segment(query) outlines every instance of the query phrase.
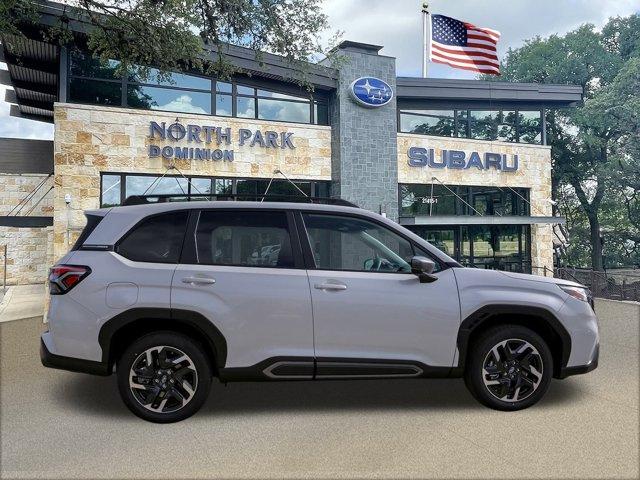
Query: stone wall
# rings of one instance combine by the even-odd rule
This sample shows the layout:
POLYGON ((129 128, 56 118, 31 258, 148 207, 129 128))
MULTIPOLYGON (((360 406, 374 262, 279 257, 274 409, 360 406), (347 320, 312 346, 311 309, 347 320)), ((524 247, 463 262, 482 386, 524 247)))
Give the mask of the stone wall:
MULTIPOLYGON (((41 283, 45 281, 48 274, 48 270, 53 264, 51 253, 51 248, 53 232, 53 227, 33 228, 0 227, 0 245, 7 244, 7 285, 19 285, 41 283)), ((1 276, 3 267, 0 260, 0 274, 1 276)), ((0 258, 1 260, 3 253, 0 249, 0 258)))
MULTIPOLYGON (((53 227, 39 228, 23 228, 0 226, 0 276, 4 275, 3 268, 3 245, 7 244, 7 284, 12 285, 30 284, 44 282, 47 276, 48 270, 52 263, 50 255, 53 227)), ((41 216, 53 216, 53 192, 49 190, 53 185, 53 177, 39 174, 0 174, 0 215, 41 216), (29 195, 41 184, 36 194, 29 195), (19 203, 30 196, 26 203, 19 203)))
POLYGON ((397 109, 395 96, 387 105, 376 108, 367 108, 357 104, 351 97, 349 89, 352 82, 362 76, 372 76, 385 81, 395 91, 396 85, 395 58, 347 49, 341 49, 336 53, 342 57, 337 91, 330 108, 331 123, 333 130, 332 149, 333 157, 332 170, 333 182, 332 189, 333 195, 355 203, 361 207, 378 213, 385 212, 391 219, 398 220, 397 169, 392 160, 396 154, 397 109))
MULTIPOLYGON (((435 137, 412 134, 398 134, 398 182, 403 183, 431 184, 433 176, 446 185, 464 185, 512 187, 530 188, 531 216, 552 216, 551 193, 551 146, 546 146, 489 141, 435 137), (442 150, 458 150, 466 152, 468 158, 471 151, 488 152, 511 155, 517 154, 519 162, 518 170, 513 172, 501 171, 496 169, 480 170, 475 167, 464 169, 414 167, 409 165, 408 151, 410 147, 434 148, 436 159, 440 158, 442 150)), ((553 268, 553 237, 552 226, 540 224, 531 226, 532 239, 531 258, 533 267, 553 268)))
POLYGON ((54 166, 55 181, 54 212, 54 254, 57 259, 66 252, 85 223, 83 210, 98 208, 100 203, 100 171, 163 174, 172 162, 184 175, 209 175, 235 177, 273 177, 275 169, 279 169, 292 179, 331 180, 331 128, 326 126, 306 125, 235 118, 227 118, 179 113, 153 112, 129 109, 69 104, 55 104, 54 166), (168 160, 161 157, 149 158, 149 144, 170 145, 174 147, 192 147, 219 148, 215 142, 195 145, 184 140, 173 142, 150 139, 150 121, 165 122, 167 126, 175 122, 177 116, 182 124, 230 128, 233 137, 232 144, 219 147, 234 150, 234 161, 214 160, 168 160), (263 131, 291 132, 294 149, 268 148, 238 144, 238 132, 240 128, 263 131), (65 205, 64 194, 71 194, 72 200, 69 206, 65 205))

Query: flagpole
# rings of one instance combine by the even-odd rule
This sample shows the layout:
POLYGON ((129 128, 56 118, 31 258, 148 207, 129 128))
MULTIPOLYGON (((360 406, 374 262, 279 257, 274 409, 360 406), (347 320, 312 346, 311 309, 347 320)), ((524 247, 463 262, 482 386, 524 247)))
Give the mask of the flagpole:
POLYGON ((426 78, 428 73, 428 61, 430 46, 431 39, 430 24, 430 15, 428 11, 428 3, 424 2, 422 7, 423 21, 423 46, 422 69, 422 74, 423 78, 426 78))

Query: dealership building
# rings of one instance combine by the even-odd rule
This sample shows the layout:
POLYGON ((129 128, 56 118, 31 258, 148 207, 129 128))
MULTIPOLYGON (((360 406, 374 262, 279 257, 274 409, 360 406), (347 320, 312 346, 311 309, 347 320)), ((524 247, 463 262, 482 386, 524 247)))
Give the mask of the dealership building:
MULTIPOLYGON (((46 43, 34 32, 26 31, 29 40, 2 37, 2 61, 8 65, 0 80, 14 89, 6 91, 12 115, 49 122, 55 127, 53 143, 24 140, 0 141, 0 230, 8 246, 10 281, 27 283, 44 279, 46 268, 69 249, 85 222, 83 210, 120 205, 131 195, 184 194, 235 196, 239 199, 261 199, 265 194, 338 197, 384 215, 409 228, 467 266, 536 273, 554 263, 554 227, 564 220, 551 214, 551 150, 545 135, 545 109, 570 108, 583 100, 580 86, 397 77, 395 58, 380 54, 381 46, 344 41, 332 53, 341 57, 337 70, 330 60, 308 65, 307 79, 313 87, 312 94, 291 80, 295 73, 284 59, 264 52, 259 63, 251 50, 232 46, 225 48, 226 58, 242 70, 231 79, 220 80, 192 72, 175 73, 170 80, 143 76, 135 69, 118 76, 116 60, 104 65, 91 57, 84 48, 85 23, 72 19, 75 41, 64 47, 46 43)), ((48 2, 40 18, 43 25, 57 22, 62 6, 48 2)))

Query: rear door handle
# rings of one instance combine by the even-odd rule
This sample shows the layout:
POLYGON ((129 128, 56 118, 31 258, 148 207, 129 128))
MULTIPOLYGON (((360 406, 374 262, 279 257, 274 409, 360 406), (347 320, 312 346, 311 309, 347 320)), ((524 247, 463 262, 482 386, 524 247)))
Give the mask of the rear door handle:
POLYGON ((204 277, 186 277, 182 279, 182 283, 194 285, 197 284, 207 285, 211 285, 216 283, 216 280, 212 278, 204 277))
POLYGON ((320 284, 315 284, 314 287, 315 289, 324 290, 345 290, 347 289, 347 285, 339 283, 322 283, 320 284))

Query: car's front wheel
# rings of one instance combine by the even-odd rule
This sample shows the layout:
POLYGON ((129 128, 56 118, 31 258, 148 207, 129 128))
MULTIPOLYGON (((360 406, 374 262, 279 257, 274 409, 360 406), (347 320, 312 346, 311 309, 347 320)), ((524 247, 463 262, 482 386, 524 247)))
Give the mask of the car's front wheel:
POLYGON ((194 414, 207 399, 211 383, 211 368, 202 347, 188 336, 167 331, 148 334, 133 342, 125 351, 120 358, 117 365, 117 377, 120 394, 127 407, 136 415, 151 422, 168 423, 182 420, 194 414))
POLYGON ((533 405, 543 397, 549 386, 553 370, 553 359, 549 346, 538 334, 528 328, 516 325, 503 325, 492 328, 481 334, 471 347, 465 373, 465 383, 475 398, 485 405, 495 409, 511 411, 523 409, 533 405))

